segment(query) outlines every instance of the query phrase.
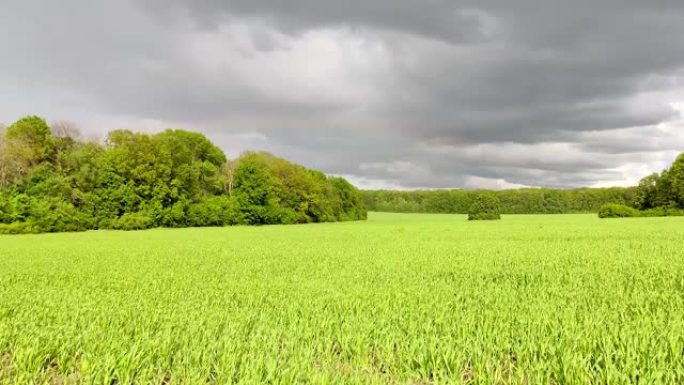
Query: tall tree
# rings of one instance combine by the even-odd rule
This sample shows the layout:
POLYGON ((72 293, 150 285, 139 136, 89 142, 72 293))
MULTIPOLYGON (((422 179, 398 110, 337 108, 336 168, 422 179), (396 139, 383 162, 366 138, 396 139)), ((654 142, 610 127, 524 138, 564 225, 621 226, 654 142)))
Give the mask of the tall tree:
POLYGON ((233 196, 240 209, 241 215, 241 222, 248 224, 256 224, 256 225, 277 223, 278 219, 279 203, 278 198, 274 190, 274 179, 271 174, 265 161, 256 153, 249 153, 242 156, 238 166, 235 171, 233 196))
POLYGON ((658 173, 654 173, 640 180, 634 199, 634 206, 641 210, 649 209, 656 206, 657 190, 657 186, 660 176, 658 173))
POLYGON ((25 175, 30 169, 43 161, 48 160, 54 151, 54 144, 50 129, 44 119, 36 116, 28 116, 17 121, 6 129, 7 151, 18 161, 15 163, 20 169, 16 171, 21 175, 25 175))
POLYGON ((679 208, 684 208, 684 153, 681 153, 676 159, 669 170, 670 186, 672 190, 672 197, 675 201, 679 208))

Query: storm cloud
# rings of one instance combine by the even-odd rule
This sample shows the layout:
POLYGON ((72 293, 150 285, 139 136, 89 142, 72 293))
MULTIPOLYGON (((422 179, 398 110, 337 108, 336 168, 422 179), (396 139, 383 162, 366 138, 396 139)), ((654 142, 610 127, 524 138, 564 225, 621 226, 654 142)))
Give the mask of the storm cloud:
POLYGON ((333 1, 321 0, 123 0, 115 2, 2 0, 0 8, 0 120, 8 122, 27 114, 41 114, 49 120, 71 119, 89 136, 101 136, 112 128, 151 130, 180 127, 204 132, 233 158, 245 149, 266 150, 328 173, 346 176, 361 187, 409 188, 550 186, 557 187, 626 185, 667 166, 684 147, 684 1, 601 0, 597 1, 486 0, 474 1, 420 0, 333 1))

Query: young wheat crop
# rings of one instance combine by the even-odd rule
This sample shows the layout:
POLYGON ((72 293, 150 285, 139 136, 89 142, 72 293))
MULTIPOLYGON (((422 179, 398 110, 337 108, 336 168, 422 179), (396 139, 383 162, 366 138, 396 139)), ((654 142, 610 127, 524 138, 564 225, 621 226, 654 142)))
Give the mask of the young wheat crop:
POLYGON ((372 214, 368 222, 293 226, 218 228, 8 236, 0 236, 0 384, 378 384, 674 384, 684 382, 684 219, 660 218, 600 220, 594 215, 506 216, 499 222, 468 222, 464 216, 372 214))

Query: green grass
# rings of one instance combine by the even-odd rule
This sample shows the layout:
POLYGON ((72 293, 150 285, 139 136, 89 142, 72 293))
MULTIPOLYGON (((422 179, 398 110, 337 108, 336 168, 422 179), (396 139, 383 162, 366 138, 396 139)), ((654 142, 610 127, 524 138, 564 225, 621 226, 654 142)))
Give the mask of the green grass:
POLYGON ((595 215, 505 216, 498 222, 467 222, 466 216, 375 214, 366 222, 295 226, 248 227, 0 236, 0 383, 173 384, 289 383, 314 384, 436 384, 459 383, 490 384, 674 384, 684 382, 684 218, 598 219, 595 215))

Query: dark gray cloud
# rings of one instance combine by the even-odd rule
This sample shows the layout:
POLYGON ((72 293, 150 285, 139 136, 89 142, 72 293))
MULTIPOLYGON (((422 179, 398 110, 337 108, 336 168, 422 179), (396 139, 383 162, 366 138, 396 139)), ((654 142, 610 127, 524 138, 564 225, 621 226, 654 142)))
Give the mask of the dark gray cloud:
POLYGON ((305 32, 312 29, 334 27, 345 27, 385 29, 414 34, 455 42, 476 42, 486 39, 488 32, 487 15, 469 5, 447 0, 422 0, 366 1, 354 0, 345 2, 306 0, 275 1, 271 0, 236 0, 230 1, 212 0, 189 1, 185 0, 143 0, 142 4, 156 14, 169 15, 186 14, 193 18, 196 26, 203 28, 219 28, 223 23, 244 17, 261 19, 282 31, 293 34, 305 32))
POLYGON ((597 1, 488 0, 478 1, 418 0, 373 1, 275 0, 127 0, 105 3, 82 0, 44 1, 4 0, 0 6, 0 120, 10 121, 28 113, 44 114, 49 120, 70 119, 92 136, 120 126, 150 130, 171 126, 202 130, 233 156, 245 149, 266 149, 326 172, 344 175, 365 186, 414 187, 501 187, 521 185, 570 186, 625 184, 666 166, 684 146, 684 1, 601 0, 597 1))

